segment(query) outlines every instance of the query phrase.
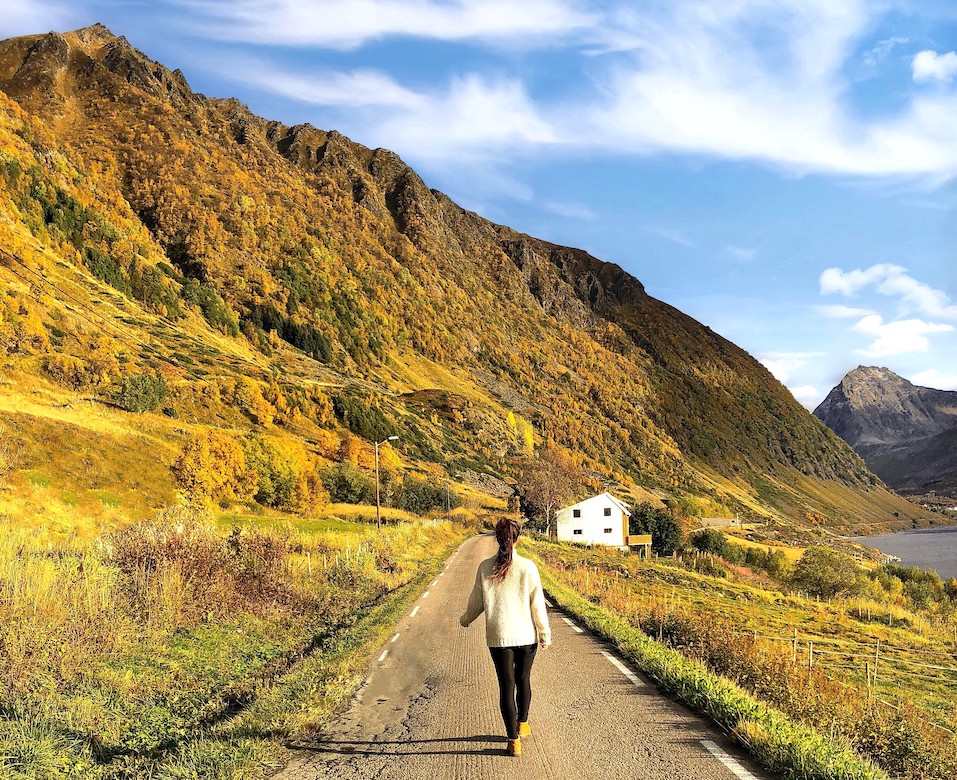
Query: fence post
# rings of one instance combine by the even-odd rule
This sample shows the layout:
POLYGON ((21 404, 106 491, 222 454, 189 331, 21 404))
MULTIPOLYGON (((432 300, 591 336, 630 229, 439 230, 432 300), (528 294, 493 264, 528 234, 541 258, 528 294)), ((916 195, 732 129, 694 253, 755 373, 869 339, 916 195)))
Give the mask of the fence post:
POLYGON ((794 629, 793 648, 793 653, 792 660, 793 664, 796 664, 797 660, 798 633, 797 628, 794 629))
POLYGON ((876 646, 874 666, 873 672, 874 680, 874 684, 876 688, 876 686, 878 671, 878 666, 880 654, 880 640, 878 637, 876 641, 876 646))
POLYGON ((809 670, 813 668, 813 663, 814 645, 813 640, 809 640, 808 653, 808 666, 809 670))

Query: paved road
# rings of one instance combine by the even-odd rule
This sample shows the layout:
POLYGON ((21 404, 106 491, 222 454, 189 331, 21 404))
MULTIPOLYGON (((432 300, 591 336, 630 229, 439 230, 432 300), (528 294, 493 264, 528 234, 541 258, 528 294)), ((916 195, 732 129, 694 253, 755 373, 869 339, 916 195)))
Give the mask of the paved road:
POLYGON ((506 756, 504 730, 497 707, 497 689, 492 665, 484 640, 484 617, 465 630, 458 626, 479 561, 495 553, 495 539, 485 536, 467 541, 397 627, 395 636, 379 651, 366 682, 346 711, 315 740, 297 746, 280 780, 429 780, 513 778, 544 780, 564 778, 670 780, 770 780, 771 775, 759 769, 708 722, 658 693, 646 679, 627 666, 608 646, 572 624, 559 611, 549 609, 554 645, 540 653, 533 668, 532 736, 523 740, 524 754, 517 758, 506 756))

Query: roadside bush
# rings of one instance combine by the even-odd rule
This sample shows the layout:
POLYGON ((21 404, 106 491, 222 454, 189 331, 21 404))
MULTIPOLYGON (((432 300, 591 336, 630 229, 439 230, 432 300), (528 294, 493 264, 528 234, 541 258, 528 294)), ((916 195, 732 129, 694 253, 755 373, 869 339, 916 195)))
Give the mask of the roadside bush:
POLYGON ((126 376, 122 379, 114 396, 115 403, 128 411, 138 413, 156 410, 169 395, 169 388, 163 376, 158 373, 137 373, 126 376))
POLYGON ((447 505, 453 508, 461 506, 461 498, 453 491, 448 492, 444 486, 431 483, 408 475, 403 481, 395 497, 394 502, 397 507, 414 514, 422 514, 434 509, 445 509, 447 505))
POLYGON ((328 467, 320 472, 322 483, 332 502, 357 504, 362 503, 371 503, 375 501, 375 486, 374 481, 350 464, 343 463, 328 467))
POLYGON ((172 469, 179 485, 189 501, 196 505, 203 506, 215 501, 246 500, 252 496, 256 487, 256 474, 248 469, 244 450, 240 443, 225 433, 208 430, 197 434, 187 441, 173 465, 172 469))

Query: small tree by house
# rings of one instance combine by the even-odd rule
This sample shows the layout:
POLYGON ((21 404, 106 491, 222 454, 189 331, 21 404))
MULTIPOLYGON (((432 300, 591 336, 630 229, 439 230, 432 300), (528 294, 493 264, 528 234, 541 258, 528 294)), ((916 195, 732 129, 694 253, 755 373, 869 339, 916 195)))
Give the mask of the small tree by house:
POLYGON ((679 521, 669 510, 657 507, 650 503, 645 502, 636 506, 631 515, 629 533, 634 535, 645 534, 652 534, 652 550, 659 555, 670 555, 684 547, 684 540, 679 521))
POLYGON ((524 502, 524 510, 534 524, 547 533, 550 529, 556 512, 561 505, 573 497, 580 488, 582 480, 581 470, 570 457, 556 446, 548 445, 537 458, 527 461, 519 486, 524 502))

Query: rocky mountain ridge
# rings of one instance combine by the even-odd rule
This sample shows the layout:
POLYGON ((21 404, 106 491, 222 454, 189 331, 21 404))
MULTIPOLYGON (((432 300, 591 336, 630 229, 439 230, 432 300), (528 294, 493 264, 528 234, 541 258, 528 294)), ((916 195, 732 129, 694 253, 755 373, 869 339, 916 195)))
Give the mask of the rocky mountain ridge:
POLYGON ((702 505, 762 516, 822 515, 836 522, 882 521, 908 509, 883 489, 850 449, 809 414, 748 353, 679 311, 649 296, 640 282, 620 267, 487 221, 431 188, 392 151, 367 148, 337 133, 305 124, 292 127, 257 117, 237 99, 212 99, 191 91, 182 73, 166 69, 100 25, 68 33, 51 33, 0 42, 0 89, 31 117, 23 122, 7 109, 18 157, 11 164, 9 223, 25 237, 39 241, 173 329, 187 312, 202 314, 218 347, 226 336, 258 349, 276 381, 298 388, 321 377, 352 377, 353 389, 328 390, 340 424, 349 423, 347 394, 363 390, 363 401, 395 424, 408 427, 406 456, 440 465, 448 472, 469 468, 507 473, 533 443, 560 446, 608 482, 698 498, 702 505), (456 395, 455 407, 428 412, 402 397, 431 388, 456 395), (55 164, 58 154, 78 171, 69 177, 55 164))
POLYGON ((887 368, 861 366, 847 374, 814 411, 814 415, 851 445, 875 473, 891 486, 909 492, 922 494, 935 490, 951 492, 957 487, 957 391, 946 391, 915 385, 887 368))

